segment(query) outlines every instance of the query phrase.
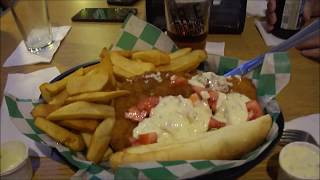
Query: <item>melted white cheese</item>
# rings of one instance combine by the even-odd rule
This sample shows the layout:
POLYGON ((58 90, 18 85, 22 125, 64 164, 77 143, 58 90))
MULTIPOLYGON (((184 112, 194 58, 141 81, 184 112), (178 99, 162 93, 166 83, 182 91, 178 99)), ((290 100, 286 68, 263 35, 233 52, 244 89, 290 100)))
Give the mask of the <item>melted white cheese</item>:
POLYGON ((237 93, 233 93, 227 94, 219 93, 219 96, 217 104, 217 108, 213 118, 217 120, 225 123, 228 125, 232 125, 239 124, 239 123, 247 121, 248 115, 247 109, 246 106, 246 102, 250 101, 250 99, 244 95, 237 93))
POLYGON ((219 92, 218 91, 219 96, 218 94, 217 107, 216 105, 217 108, 221 106, 224 101, 226 100, 227 96, 226 94, 219 92))
POLYGON ((319 151, 314 150, 309 147, 300 145, 295 145, 287 148, 283 153, 280 160, 281 162, 282 168, 291 174, 295 176, 304 178, 309 179, 319 179, 319 174, 320 164, 319 155, 320 157, 319 151))
POLYGON ((223 76, 219 76, 212 72, 202 72, 204 73, 200 73, 192 77, 188 82, 190 85, 199 87, 206 88, 217 91, 224 92, 228 92, 229 88, 229 86, 232 86, 232 83, 231 83, 226 80, 228 79, 223 76))
POLYGON ((191 100, 184 98, 181 96, 169 96, 160 98, 160 102, 156 107, 151 110, 150 117, 143 120, 133 131, 133 135, 136 139, 139 134, 151 132, 156 132, 158 136, 158 142, 162 142, 169 141, 193 135, 204 132, 208 131, 208 125, 210 118, 212 114, 211 110, 207 104, 200 101, 193 105, 191 100))

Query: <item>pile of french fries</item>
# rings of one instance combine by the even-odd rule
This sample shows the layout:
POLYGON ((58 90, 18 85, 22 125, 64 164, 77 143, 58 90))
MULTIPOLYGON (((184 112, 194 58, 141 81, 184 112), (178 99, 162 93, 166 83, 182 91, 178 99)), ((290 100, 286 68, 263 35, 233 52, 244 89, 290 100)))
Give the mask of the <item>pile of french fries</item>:
POLYGON ((82 151, 86 149, 86 156, 87 160, 97 163, 108 159, 113 152, 109 145, 112 129, 115 122, 115 110, 112 104, 114 99, 121 96, 130 95, 130 91, 117 89, 117 78, 129 78, 150 71, 160 71, 183 72, 194 70, 207 57, 205 51, 199 50, 191 50, 191 48, 184 48, 170 54, 162 52, 158 50, 134 51, 109 51, 104 47, 100 54, 100 62, 94 65, 79 69, 60 80, 52 83, 44 83, 39 87, 41 92, 42 97, 45 102, 34 107, 31 113, 35 120, 35 126, 47 133, 50 137, 74 151, 82 151))
MULTIPOLYGON (((113 70, 115 75, 119 77, 125 78, 129 78, 134 76, 143 74, 149 71, 159 71, 182 72, 188 72, 193 70, 197 68, 200 63, 207 58, 206 52, 202 50, 193 50, 193 52, 191 48, 184 48, 169 54, 162 52, 158 50, 134 51, 115 51, 111 52, 111 61, 113 65, 113 70)), ((108 50, 104 49, 102 53, 103 55, 108 50)))

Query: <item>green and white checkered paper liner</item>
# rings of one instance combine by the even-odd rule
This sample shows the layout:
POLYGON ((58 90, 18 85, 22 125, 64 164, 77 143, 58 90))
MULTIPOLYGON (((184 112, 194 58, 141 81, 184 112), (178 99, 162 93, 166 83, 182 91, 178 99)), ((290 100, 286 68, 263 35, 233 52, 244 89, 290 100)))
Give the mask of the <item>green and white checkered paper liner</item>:
MULTIPOLYGON (((241 165, 256 158, 276 137, 278 133, 278 125, 274 122, 271 130, 264 144, 245 156, 240 160, 227 161, 215 160, 199 160, 155 162, 139 163, 127 165, 120 168, 115 172, 112 172, 107 161, 97 165, 85 160, 85 152, 73 152, 62 145, 57 143, 41 131, 35 127, 32 117, 30 113, 34 106, 39 103, 39 100, 21 99, 15 97, 6 93, 5 98, 11 119, 14 124, 23 134, 36 141, 44 143, 51 147, 55 147, 66 160, 80 170, 72 178, 99 179, 149 179, 153 180, 160 179, 179 179, 190 178, 205 174, 223 170, 241 165)), ((290 77, 290 65, 288 57, 286 53, 275 53, 266 55, 263 65, 246 76, 252 78, 257 88, 257 94, 261 104, 269 114, 271 114, 274 121, 279 116, 280 110, 274 97, 288 84, 290 77)), ((171 52, 177 49, 173 42, 159 29, 132 15, 128 17, 122 28, 118 38, 113 49, 132 50, 138 50, 156 48, 167 52, 171 52)), ((221 75, 240 64, 240 60, 236 58, 209 55, 208 59, 203 65, 202 70, 215 72, 221 75)))

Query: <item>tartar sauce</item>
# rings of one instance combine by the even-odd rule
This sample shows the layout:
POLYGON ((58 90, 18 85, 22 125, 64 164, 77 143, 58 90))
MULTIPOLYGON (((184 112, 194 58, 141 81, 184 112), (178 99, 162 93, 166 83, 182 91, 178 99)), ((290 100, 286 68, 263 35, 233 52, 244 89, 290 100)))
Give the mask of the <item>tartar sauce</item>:
POLYGON ((246 106, 246 102, 251 101, 247 96, 237 93, 228 93, 232 83, 228 82, 226 77, 217 75, 212 72, 204 72, 196 75, 191 78, 188 83, 193 86, 204 88, 206 90, 199 92, 203 100, 207 100, 209 97, 208 91, 212 90, 218 92, 218 99, 216 107, 216 111, 213 118, 219 121, 223 122, 227 125, 232 125, 241 123, 247 121, 248 117, 248 112, 246 106))
POLYGON ((297 177, 309 179, 319 179, 320 164, 319 155, 320 157, 319 149, 317 152, 316 150, 304 145, 296 144, 289 144, 280 154, 280 163, 282 168, 292 175, 297 177))
POLYGON ((210 118, 212 114, 211 110, 207 103, 200 101, 196 104, 192 104, 191 100, 184 98, 181 96, 167 96, 161 98, 157 106, 151 110, 149 118, 144 119, 133 131, 133 135, 136 139, 139 134, 151 132, 156 132, 158 136, 158 142, 169 141, 185 137, 194 135, 198 133, 206 132, 208 129, 208 125, 210 118))
POLYGON ((232 86, 232 83, 231 83, 226 80, 228 79, 223 76, 216 75, 215 73, 211 72, 202 72, 204 73, 200 73, 192 77, 188 82, 190 85, 200 87, 209 89, 221 92, 227 92, 229 91, 229 87, 232 86))
POLYGON ((247 96, 237 93, 231 93, 227 94, 219 93, 219 96, 217 104, 217 109, 213 117, 213 118, 217 120, 225 123, 228 125, 233 125, 241 123, 247 121, 248 117, 248 112, 246 106, 246 102, 250 101, 250 100, 247 96))
POLYGON ((1 174, 11 170, 18 166, 26 157, 26 148, 22 143, 14 141, 11 141, 0 145, 2 146, 1 147, 0 156, 1 161, 0 166, 0 170, 1 174))

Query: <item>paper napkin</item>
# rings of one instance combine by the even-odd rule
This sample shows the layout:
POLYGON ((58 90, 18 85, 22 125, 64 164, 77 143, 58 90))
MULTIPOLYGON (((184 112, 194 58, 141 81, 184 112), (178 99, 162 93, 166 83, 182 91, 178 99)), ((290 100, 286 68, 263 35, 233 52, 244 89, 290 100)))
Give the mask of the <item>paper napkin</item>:
MULTIPOLYGON (((56 76, 60 74, 60 73, 56 67, 51 67, 53 68, 48 68, 37 71, 27 74, 8 74, 7 81, 5 89, 5 93, 9 93, 16 96, 16 97, 23 98, 38 99, 40 95, 39 85, 45 82, 49 82, 51 80, 56 76)), ((11 140, 18 140, 22 141, 28 145, 31 150, 31 156, 46 156, 50 157, 51 150, 48 146, 34 141, 22 134, 16 127, 12 122, 9 116, 7 105, 3 98, 1 109, 1 142, 5 142, 11 140)))
POLYGON ((217 55, 224 56, 224 54, 225 42, 208 42, 207 41, 206 46, 205 48, 208 54, 212 54, 217 55))
POLYGON ((285 129, 293 129, 302 130, 308 132, 314 137, 318 144, 320 143, 320 114, 314 114, 310 115, 297 118, 293 120, 289 121, 285 123, 285 129))
POLYGON ((247 1, 246 12, 248 16, 251 16, 263 17, 265 16, 265 12, 267 8, 267 1, 265 0, 249 0, 247 1))
POLYGON ((267 46, 275 46, 279 44, 285 40, 280 38, 279 38, 270 33, 266 31, 266 27, 267 23, 266 21, 255 20, 255 24, 257 27, 264 41, 267 46))
POLYGON ((53 37, 54 43, 49 46, 37 54, 30 53, 27 49, 24 43, 24 41, 21 41, 17 48, 15 50, 7 59, 3 66, 6 67, 14 66, 27 65, 41 63, 50 63, 52 59, 53 56, 57 50, 60 45, 60 43, 64 38, 68 32, 70 30, 71 26, 62 26, 58 27, 53 27, 52 30, 53 37))

